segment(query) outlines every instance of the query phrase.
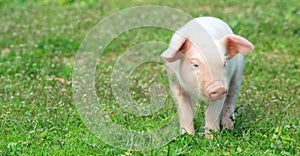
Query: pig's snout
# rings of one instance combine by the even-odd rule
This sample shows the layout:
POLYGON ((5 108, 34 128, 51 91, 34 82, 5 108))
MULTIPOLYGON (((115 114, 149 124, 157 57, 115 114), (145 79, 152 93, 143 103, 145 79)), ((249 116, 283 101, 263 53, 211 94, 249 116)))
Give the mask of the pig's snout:
POLYGON ((226 95, 227 94, 227 90, 224 85, 225 84, 223 84, 220 82, 217 82, 213 83, 207 87, 207 93, 211 100, 219 100, 223 99, 226 95))

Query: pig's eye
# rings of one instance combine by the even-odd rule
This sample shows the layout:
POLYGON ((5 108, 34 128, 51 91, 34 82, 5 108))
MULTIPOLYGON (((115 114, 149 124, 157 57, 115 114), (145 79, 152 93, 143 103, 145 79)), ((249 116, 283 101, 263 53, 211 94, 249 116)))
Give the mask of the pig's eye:
POLYGON ((189 63, 193 66, 192 67, 197 69, 200 68, 200 62, 199 61, 195 59, 191 59, 189 63))
POLYGON ((200 66, 197 64, 192 64, 192 66, 198 68, 200 66))

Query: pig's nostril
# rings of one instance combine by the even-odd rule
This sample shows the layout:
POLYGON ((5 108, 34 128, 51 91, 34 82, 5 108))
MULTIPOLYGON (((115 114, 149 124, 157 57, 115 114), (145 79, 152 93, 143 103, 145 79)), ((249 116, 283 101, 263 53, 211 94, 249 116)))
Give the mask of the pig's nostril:
POLYGON ((221 87, 219 88, 217 88, 212 91, 209 92, 209 97, 214 100, 219 100, 224 98, 227 93, 227 90, 225 88, 221 87))
POLYGON ((211 95, 216 95, 218 93, 216 92, 211 92, 211 95))

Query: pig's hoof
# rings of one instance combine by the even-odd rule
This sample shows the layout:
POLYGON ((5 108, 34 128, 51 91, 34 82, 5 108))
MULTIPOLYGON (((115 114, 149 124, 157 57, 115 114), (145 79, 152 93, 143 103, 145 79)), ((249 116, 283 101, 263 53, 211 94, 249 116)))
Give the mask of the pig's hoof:
POLYGON ((227 118, 228 119, 222 119, 222 126, 229 130, 232 130, 234 127, 234 123, 231 119, 227 118))
POLYGON ((181 128, 181 129, 180 133, 183 134, 187 133, 191 135, 195 134, 194 133, 194 129, 187 129, 181 128))
POLYGON ((205 136, 205 138, 210 139, 214 139, 214 135, 211 133, 206 133, 205 136))
POLYGON ((205 138, 210 139, 214 139, 214 133, 218 131, 218 129, 214 128, 216 129, 206 129, 205 132, 205 138))

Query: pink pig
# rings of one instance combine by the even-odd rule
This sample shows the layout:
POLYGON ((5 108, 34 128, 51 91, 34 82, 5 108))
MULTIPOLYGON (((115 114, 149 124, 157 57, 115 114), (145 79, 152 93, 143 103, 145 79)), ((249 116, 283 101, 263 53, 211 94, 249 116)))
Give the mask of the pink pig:
POLYGON ((244 62, 244 55, 255 47, 249 41, 242 37, 234 34, 226 23, 219 19, 211 17, 201 17, 192 20, 174 33, 170 42, 169 48, 160 55, 166 62, 170 86, 173 97, 177 104, 180 123, 180 129, 181 133, 194 134, 193 113, 191 102, 191 97, 194 96, 207 103, 205 121, 206 134, 209 136, 208 130, 219 130, 220 124, 229 129, 233 129, 234 125, 233 121, 230 119, 234 117, 234 107, 239 89, 241 85, 244 62))

